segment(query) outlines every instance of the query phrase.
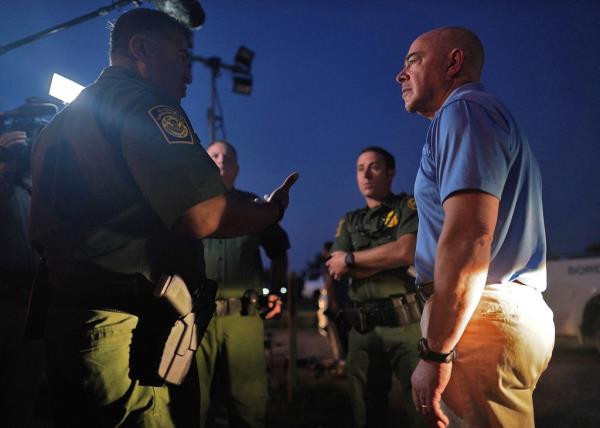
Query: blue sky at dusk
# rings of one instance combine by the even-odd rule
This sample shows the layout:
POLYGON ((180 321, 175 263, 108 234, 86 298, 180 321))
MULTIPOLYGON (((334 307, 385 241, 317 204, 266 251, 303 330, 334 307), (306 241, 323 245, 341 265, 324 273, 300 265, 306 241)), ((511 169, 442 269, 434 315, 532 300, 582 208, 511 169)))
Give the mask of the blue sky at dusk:
MULTIPOLYGON (((257 53, 253 64, 254 88, 250 97, 233 94, 231 77, 224 73, 218 81, 228 139, 238 148, 241 171, 237 187, 263 194, 275 188, 290 171, 298 170, 302 176, 293 189, 290 208, 283 223, 291 238, 291 267, 299 271, 325 241, 333 237, 339 217, 364 204, 356 187, 354 171, 357 152, 366 145, 382 145, 397 157, 397 175, 393 191, 411 191, 428 125, 427 119, 406 112, 395 77, 412 40, 421 33, 435 27, 451 25, 465 26, 478 33, 487 51, 482 83, 506 104, 525 131, 541 166, 544 183, 544 205, 549 248, 555 254, 581 252, 589 244, 600 242, 600 2, 540 0, 503 1, 323 0, 202 0, 208 21, 195 35, 195 54, 220 57, 230 64, 239 45, 246 45, 257 53)), ((45 96, 54 71, 85 85, 92 83, 107 64, 107 20, 118 17, 117 11, 0 55, 0 111, 18 107, 30 96, 45 96)), ((0 1, 0 46, 110 4, 110 0, 0 1)), ((194 64, 194 79, 183 105, 204 144, 209 141, 206 112, 209 103, 210 71, 200 64, 194 64)))

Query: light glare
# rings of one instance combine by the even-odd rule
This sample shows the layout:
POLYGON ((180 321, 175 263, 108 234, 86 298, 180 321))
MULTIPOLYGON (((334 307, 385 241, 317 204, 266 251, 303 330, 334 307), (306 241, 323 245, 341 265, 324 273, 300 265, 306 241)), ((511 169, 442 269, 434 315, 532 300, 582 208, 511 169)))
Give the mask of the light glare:
POLYGON ((56 73, 54 73, 52 79, 50 87, 49 94, 50 95, 61 100, 66 103, 71 103, 79 94, 85 87, 71 80, 56 73))

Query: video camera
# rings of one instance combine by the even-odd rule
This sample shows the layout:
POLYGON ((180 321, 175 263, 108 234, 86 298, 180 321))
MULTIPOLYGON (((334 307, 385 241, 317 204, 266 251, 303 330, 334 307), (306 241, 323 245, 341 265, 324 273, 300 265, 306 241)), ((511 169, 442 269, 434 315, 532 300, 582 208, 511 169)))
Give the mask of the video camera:
POLYGON ((0 134, 15 131, 24 131, 27 135, 27 142, 26 146, 16 145, 9 149, 0 147, 0 162, 15 160, 25 162, 29 162, 29 158, 31 149, 31 143, 40 131, 52 118, 58 112, 59 107, 52 103, 44 101, 36 97, 31 97, 27 99, 25 104, 13 110, 0 112, 0 134))

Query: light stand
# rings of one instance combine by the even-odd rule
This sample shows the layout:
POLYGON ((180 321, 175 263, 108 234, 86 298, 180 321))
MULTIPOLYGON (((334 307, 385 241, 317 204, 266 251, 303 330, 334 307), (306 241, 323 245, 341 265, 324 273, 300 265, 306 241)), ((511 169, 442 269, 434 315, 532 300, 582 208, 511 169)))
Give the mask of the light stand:
MULTIPOLYGON (((114 0, 110 5, 102 7, 94 11, 79 17, 26 37, 0 47, 0 55, 4 54, 9 51, 71 27, 99 16, 103 16, 130 3, 136 6, 140 6, 143 0, 114 0)), ((196 30, 202 27, 205 20, 205 14, 199 2, 195 0, 149 0, 154 3, 157 9, 177 19, 192 30, 196 30)))
POLYGON ((226 140, 226 134, 223 110, 217 89, 217 79, 220 75, 222 70, 227 71, 233 74, 233 92, 245 95, 250 95, 252 88, 252 77, 250 69, 254 54, 251 50, 242 45, 237 51, 233 65, 224 63, 217 57, 204 57, 196 55, 192 56, 192 60, 203 64, 211 70, 211 78, 210 105, 207 111, 207 115, 210 139, 210 142, 226 140))
POLYGON ((99 16, 103 16, 108 14, 113 11, 122 7, 129 3, 139 6, 141 4, 141 0, 119 0, 113 2, 111 5, 102 7, 94 11, 79 17, 34 34, 0 47, 0 56, 11 50, 15 49, 19 47, 33 42, 49 35, 57 33, 61 31, 79 24, 99 16))

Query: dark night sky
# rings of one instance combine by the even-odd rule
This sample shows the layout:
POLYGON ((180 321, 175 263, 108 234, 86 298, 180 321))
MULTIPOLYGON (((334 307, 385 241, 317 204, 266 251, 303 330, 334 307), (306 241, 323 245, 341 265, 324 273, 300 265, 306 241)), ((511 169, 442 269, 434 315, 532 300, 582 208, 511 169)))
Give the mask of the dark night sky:
MULTIPOLYGON (((252 70, 255 78, 254 93, 249 97, 232 94, 229 74, 218 79, 228 138, 238 149, 241 166, 238 187, 262 194, 276 186, 290 170, 298 170, 302 176, 293 190, 291 207, 283 223, 292 240, 291 267, 301 270, 326 239, 332 239, 339 216, 364 204, 355 184, 354 167, 357 152, 367 145, 378 144, 390 150, 397 158, 398 168, 394 191, 411 191, 428 123, 424 118, 406 113, 395 78, 410 42, 419 34, 434 27, 456 25, 469 27, 480 36, 486 49, 486 63, 482 80, 488 90, 504 101, 525 130, 540 163, 543 175, 546 225, 550 250, 556 254, 579 252, 592 243, 600 243, 600 163, 600 1, 511 0, 505 1, 321 0, 203 0, 208 22, 195 35, 195 54, 220 57, 229 64, 241 43, 257 52, 252 70)), ((0 56, 0 111, 19 107, 28 96, 45 96, 53 71, 86 85, 93 82, 107 62, 107 20, 117 18, 117 11, 0 56)), ((0 0, 0 46, 109 4, 110 0, 14 1, 0 0)), ((209 71, 196 63, 193 82, 183 103, 200 138, 208 142, 206 117, 209 89, 209 71)))

